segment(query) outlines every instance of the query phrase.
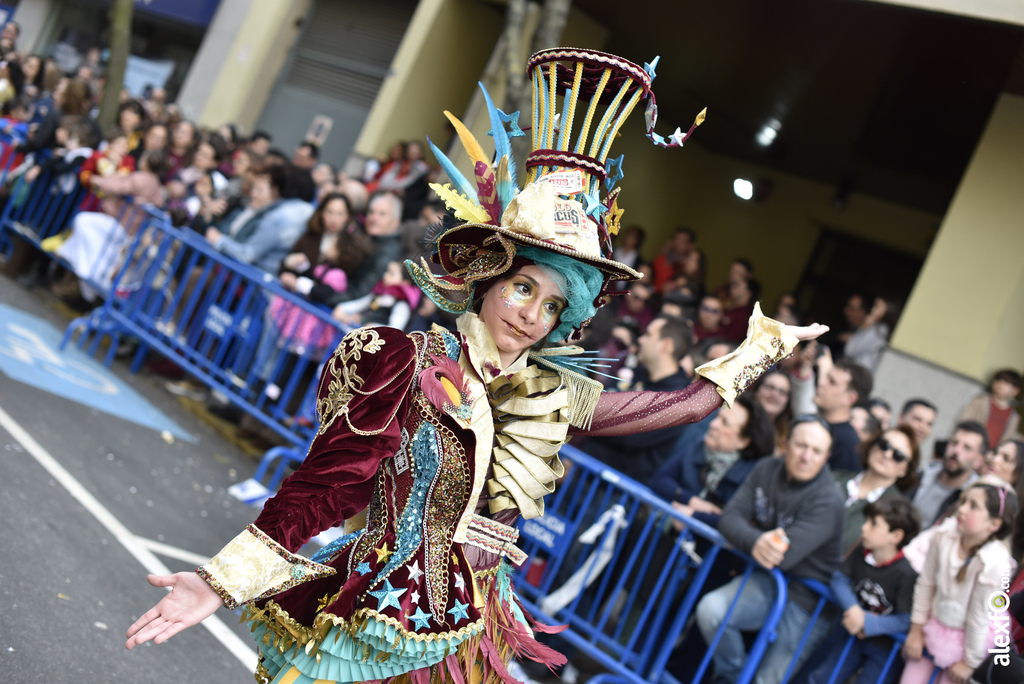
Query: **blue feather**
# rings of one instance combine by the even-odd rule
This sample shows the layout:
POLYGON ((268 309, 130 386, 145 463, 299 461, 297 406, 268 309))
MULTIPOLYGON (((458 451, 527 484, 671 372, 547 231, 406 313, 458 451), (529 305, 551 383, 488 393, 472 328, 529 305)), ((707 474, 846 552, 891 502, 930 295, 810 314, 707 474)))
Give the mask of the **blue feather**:
POLYGON ((428 143, 433 153, 448 177, 453 183, 458 191, 475 203, 479 203, 475 184, 471 184, 444 153, 440 149, 436 147, 428 137, 428 143))
POLYGON ((509 181, 498 182, 497 189, 502 208, 506 208, 518 192, 515 163, 514 157, 511 150, 510 139, 505 127, 502 117, 484 85, 478 82, 485 99, 488 110, 491 126, 491 134, 495 143, 496 159, 508 158, 509 181))

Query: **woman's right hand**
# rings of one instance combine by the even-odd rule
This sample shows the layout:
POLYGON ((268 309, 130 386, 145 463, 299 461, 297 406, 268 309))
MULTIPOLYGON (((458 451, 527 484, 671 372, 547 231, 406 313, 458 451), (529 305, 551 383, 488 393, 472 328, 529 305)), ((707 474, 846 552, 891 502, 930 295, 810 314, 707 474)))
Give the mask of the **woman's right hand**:
POLYGON ((916 660, 921 658, 923 654, 924 642, 923 630, 921 626, 916 624, 912 624, 905 641, 903 648, 903 653, 906 658, 910 660, 916 660))
POLYGON ((198 623, 211 615, 224 604, 221 598, 196 572, 184 572, 166 576, 148 575, 147 579, 151 585, 159 587, 170 587, 171 591, 132 625, 126 633, 126 649, 131 649, 152 639, 157 644, 162 643, 181 631, 198 623))

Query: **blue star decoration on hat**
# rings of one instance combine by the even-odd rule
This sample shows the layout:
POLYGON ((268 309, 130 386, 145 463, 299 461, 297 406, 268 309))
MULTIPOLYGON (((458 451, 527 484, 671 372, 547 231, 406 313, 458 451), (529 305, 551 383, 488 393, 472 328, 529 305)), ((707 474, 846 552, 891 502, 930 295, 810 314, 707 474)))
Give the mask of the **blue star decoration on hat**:
POLYGON ((584 208, 584 212, 588 215, 596 218, 601 212, 608 209, 602 204, 601 204, 597 196, 586 193, 583 193, 582 196, 584 208))
POLYGON ((656 79, 656 67, 660 60, 660 56, 656 56, 650 63, 645 62, 644 67, 645 72, 649 75, 651 82, 656 79))
POLYGON ((355 569, 360 575, 364 575, 370 572, 371 570, 370 566, 368 562, 365 561, 359 565, 355 569))
POLYGON ((624 154, 616 158, 608 159, 606 166, 606 176, 605 183, 606 189, 610 191, 624 175, 622 171, 622 165, 624 158, 624 154))
POLYGON ((418 631, 421 629, 429 628, 429 620, 433 617, 432 613, 424 613, 419 605, 416 608, 416 613, 412 615, 406 614, 406 617, 416 625, 415 629, 418 631))
MULTIPOLYGON (((525 132, 519 127, 518 123, 519 111, 515 111, 510 114, 506 114, 500 109, 496 109, 499 118, 503 124, 509 124, 509 129, 507 133, 509 138, 521 137, 525 136, 525 132)), ((494 133, 493 128, 487 131, 487 135, 494 137, 494 133)))
POLYGON ((467 610, 470 604, 461 602, 457 599, 455 599, 453 608, 446 612, 452 615, 455 624, 462 620, 468 620, 468 612, 467 610))
POLYGON ((390 582, 390 580, 385 580, 385 587, 381 590, 367 592, 378 600, 378 605, 377 610, 381 611, 390 606, 399 609, 400 605, 397 599, 406 592, 407 588, 395 589, 390 582))

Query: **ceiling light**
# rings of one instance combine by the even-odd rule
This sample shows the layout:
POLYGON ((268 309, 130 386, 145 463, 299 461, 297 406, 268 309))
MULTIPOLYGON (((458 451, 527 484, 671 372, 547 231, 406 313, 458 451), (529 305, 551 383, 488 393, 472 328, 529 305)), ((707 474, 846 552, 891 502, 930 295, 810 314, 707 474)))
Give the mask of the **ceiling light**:
POLYGON ((753 184, 751 181, 740 178, 734 179, 733 187, 734 193, 743 200, 750 200, 753 196, 753 184))
POLYGON ((767 147, 771 145, 776 138, 781 127, 781 122, 777 119, 769 119, 767 124, 761 128, 756 137, 756 142, 763 147, 767 147))

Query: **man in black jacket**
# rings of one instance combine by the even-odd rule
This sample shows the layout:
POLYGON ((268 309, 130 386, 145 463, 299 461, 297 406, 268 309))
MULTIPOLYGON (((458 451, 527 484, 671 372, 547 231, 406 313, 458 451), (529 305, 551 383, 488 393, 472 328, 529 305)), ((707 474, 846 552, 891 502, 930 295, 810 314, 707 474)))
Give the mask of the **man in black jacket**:
MULTIPOLYGON (((719 530, 734 547, 752 556, 766 571, 778 568, 788 574, 790 579, 815 579, 827 584, 840 562, 840 542, 843 533, 844 503, 827 464, 833 437, 827 423, 818 416, 804 416, 793 421, 783 458, 763 458, 726 506, 719 522, 719 530)), ((712 642, 741 586, 743 590, 725 626, 714 655, 715 674, 721 681, 734 681, 748 659, 741 632, 760 630, 776 597, 775 580, 770 573, 755 569, 744 587, 742 575, 703 597, 697 608, 697 624, 707 644, 712 642)), ((813 612, 818 596, 797 582, 790 581, 785 609, 776 629, 778 638, 767 650, 754 678, 756 684, 781 684, 813 612)), ((819 617, 792 670, 794 674, 828 630, 829 621, 819 617)))

